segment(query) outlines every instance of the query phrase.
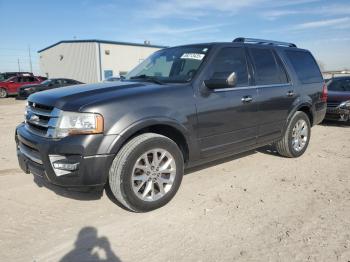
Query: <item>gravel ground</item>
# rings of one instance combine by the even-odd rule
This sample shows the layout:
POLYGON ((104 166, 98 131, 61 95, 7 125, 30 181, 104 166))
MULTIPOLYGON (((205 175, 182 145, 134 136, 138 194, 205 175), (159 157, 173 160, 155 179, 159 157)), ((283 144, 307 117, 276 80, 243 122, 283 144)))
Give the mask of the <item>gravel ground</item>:
POLYGON ((288 159, 277 156, 272 148, 266 147, 204 166, 200 169, 188 171, 176 196, 167 206, 149 213, 139 214, 128 212, 115 205, 106 195, 69 193, 57 188, 48 188, 40 181, 20 171, 17 163, 14 139, 14 128, 23 118, 24 102, 9 98, 0 100, 0 209, 0 261, 225 261, 350 261, 350 126, 329 123, 314 127, 309 148, 303 156, 297 159, 288 159))

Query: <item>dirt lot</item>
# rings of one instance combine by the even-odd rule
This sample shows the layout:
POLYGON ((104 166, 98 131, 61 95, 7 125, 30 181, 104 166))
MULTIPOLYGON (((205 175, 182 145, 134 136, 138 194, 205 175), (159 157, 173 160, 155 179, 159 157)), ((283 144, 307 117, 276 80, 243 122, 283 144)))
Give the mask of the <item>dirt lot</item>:
POLYGON ((20 171, 17 164, 14 140, 14 127, 23 119, 24 103, 10 98, 0 100, 0 226, 0 261, 106 261, 311 261, 350 261, 350 127, 336 124, 319 125, 313 128, 310 146, 305 155, 297 159, 288 159, 277 156, 268 147, 217 162, 200 170, 191 170, 185 177, 178 193, 168 205, 156 211, 144 214, 130 213, 113 204, 105 194, 101 197, 90 194, 75 194, 56 189, 50 190, 38 181, 20 171))

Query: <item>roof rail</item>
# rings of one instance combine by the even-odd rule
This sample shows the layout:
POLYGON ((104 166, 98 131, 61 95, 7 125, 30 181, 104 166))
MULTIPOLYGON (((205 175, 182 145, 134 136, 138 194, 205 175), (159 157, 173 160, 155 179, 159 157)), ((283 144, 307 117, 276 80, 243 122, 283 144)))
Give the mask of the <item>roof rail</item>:
POLYGON ((298 47, 293 43, 284 42, 268 40, 261 39, 249 38, 239 37, 235 39, 232 41, 234 42, 249 43, 253 43, 269 45, 287 46, 288 47, 298 47))

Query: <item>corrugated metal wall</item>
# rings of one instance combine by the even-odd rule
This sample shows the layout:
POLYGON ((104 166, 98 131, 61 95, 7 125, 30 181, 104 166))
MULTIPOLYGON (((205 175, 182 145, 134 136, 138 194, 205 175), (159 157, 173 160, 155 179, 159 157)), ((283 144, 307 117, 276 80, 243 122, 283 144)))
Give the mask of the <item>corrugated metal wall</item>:
POLYGON ((40 60, 40 66, 43 76, 48 75, 49 78, 63 77, 70 78, 86 83, 93 83, 99 81, 99 64, 97 43, 93 42, 89 43, 63 43, 43 51, 39 54, 40 60))
POLYGON ((146 46, 136 46, 109 44, 101 43, 100 46, 101 51, 102 79, 104 78, 104 70, 113 70, 113 75, 117 75, 121 72, 125 72, 129 71, 145 59, 150 55, 161 48, 150 47, 146 46))

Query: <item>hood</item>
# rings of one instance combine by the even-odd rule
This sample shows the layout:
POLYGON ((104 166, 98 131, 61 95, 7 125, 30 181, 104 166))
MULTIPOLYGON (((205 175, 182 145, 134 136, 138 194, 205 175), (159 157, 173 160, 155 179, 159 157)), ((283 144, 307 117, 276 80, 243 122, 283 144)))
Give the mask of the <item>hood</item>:
POLYGON ((80 111, 83 107, 112 99, 117 100, 124 96, 138 95, 160 87, 164 87, 164 85, 159 85, 151 83, 139 82, 111 82, 107 83, 87 84, 80 85, 76 85, 54 89, 32 94, 29 98, 29 101, 49 106, 53 106, 62 110, 71 111, 80 111))

